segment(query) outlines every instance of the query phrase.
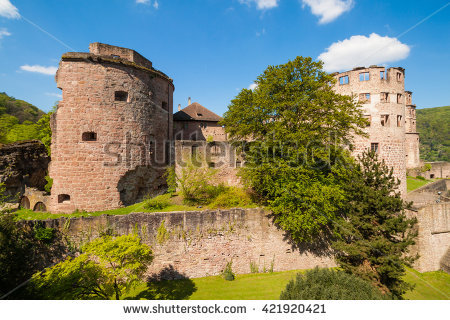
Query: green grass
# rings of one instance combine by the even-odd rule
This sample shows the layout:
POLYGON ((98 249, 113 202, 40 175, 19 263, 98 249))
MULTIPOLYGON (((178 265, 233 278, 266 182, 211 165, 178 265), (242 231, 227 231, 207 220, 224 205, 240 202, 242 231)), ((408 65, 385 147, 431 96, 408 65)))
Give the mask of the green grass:
MULTIPOLYGON (((159 195, 151 200, 160 200, 156 202, 167 202, 170 204, 163 208, 150 208, 146 207, 146 201, 125 207, 111 210, 100 211, 94 212, 78 211, 71 213, 64 213, 54 214, 47 212, 35 212, 29 209, 20 209, 15 212, 17 215, 17 220, 35 220, 56 219, 62 217, 74 218, 77 217, 89 217, 98 216, 106 214, 111 215, 125 215, 134 212, 162 212, 185 211, 197 211, 201 210, 214 209, 218 207, 216 203, 214 202, 209 205, 195 206, 197 205, 186 205, 182 203, 182 199, 179 197, 173 197, 169 194, 162 195, 159 195)), ((252 203, 250 204, 238 206, 241 208, 254 208, 258 206, 252 203)), ((221 206, 222 209, 227 207, 221 206)))
MULTIPOLYGON (((71 218, 78 217, 82 217, 99 216, 104 214, 113 215, 125 215, 134 212, 160 212, 181 211, 202 210, 194 206, 190 206, 177 204, 172 204, 162 209, 145 209, 145 201, 129 206, 112 210, 99 211, 95 212, 89 212, 81 211, 70 213, 66 213, 54 214, 46 212, 35 212, 31 210, 27 209, 20 209, 15 212, 18 220, 35 220, 56 219, 62 217, 67 217, 71 218)), ((171 196, 167 194, 159 197, 165 197, 169 198, 171 196)))
POLYGON ((405 278, 407 282, 415 284, 415 287, 413 291, 410 291, 405 294, 405 299, 414 300, 450 300, 450 275, 442 271, 420 273, 415 270, 408 268, 405 278))
MULTIPOLYGON (((173 299, 208 300, 275 300, 279 299, 280 294, 290 280, 294 278, 296 274, 303 271, 301 270, 269 273, 249 274, 237 275, 235 281, 226 281, 220 276, 214 276, 199 278, 156 282, 155 284, 147 285, 142 285, 129 295, 129 299, 160 299, 164 298, 173 299)), ((405 294, 404 298, 412 300, 427 300, 450 299, 450 275, 440 271, 434 272, 420 273, 412 269, 408 268, 405 280, 410 283, 415 285, 415 289, 405 294)))
POLYGON ((434 181, 435 180, 423 180, 408 176, 407 179, 407 192, 410 192, 423 186, 434 181))

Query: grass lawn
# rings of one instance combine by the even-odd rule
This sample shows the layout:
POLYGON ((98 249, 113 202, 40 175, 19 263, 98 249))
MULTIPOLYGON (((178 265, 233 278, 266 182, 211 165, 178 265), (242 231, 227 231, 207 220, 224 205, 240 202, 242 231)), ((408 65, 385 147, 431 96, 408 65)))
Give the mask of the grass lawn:
POLYGON ((405 299, 416 300, 450 300, 450 275, 442 271, 420 273, 415 270, 411 269, 407 269, 407 273, 405 279, 407 282, 415 284, 415 287, 413 291, 410 291, 405 294, 405 299))
POLYGON ((429 183, 434 182, 434 180, 423 180, 408 176, 407 179, 407 192, 410 192, 423 186, 429 183))
MULTIPOLYGON (((155 285, 138 287, 129 297, 131 299, 178 299, 201 300, 277 300, 288 282, 301 270, 292 270, 294 271, 237 275, 235 281, 225 281, 221 276, 213 276, 200 278, 166 281, 159 282, 155 285)), ((407 269, 407 273, 405 277, 406 281, 415 285, 415 289, 405 294, 405 299, 418 300, 440 300, 450 299, 450 275, 440 271, 434 272, 420 273, 412 269, 407 269)))

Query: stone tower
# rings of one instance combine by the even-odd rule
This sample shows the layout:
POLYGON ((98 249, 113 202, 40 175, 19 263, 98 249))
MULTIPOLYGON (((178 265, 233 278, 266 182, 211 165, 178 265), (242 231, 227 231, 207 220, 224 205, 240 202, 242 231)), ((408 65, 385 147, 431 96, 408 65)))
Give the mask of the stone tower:
POLYGON ((56 76, 57 85, 62 91, 63 98, 52 118, 52 160, 50 166, 50 175, 53 181, 50 211, 69 213, 77 210, 97 211, 116 208, 135 203, 148 194, 157 194, 164 185, 163 172, 169 162, 173 131, 172 115, 173 111, 173 81, 168 76, 152 67, 152 63, 134 50, 97 43, 91 43, 89 53, 70 52, 63 55, 56 76))
POLYGON ((388 68, 373 66, 367 68, 360 67, 349 71, 334 74, 336 80, 335 91, 340 94, 351 95, 362 105, 365 116, 370 123, 366 129, 369 137, 355 137, 354 144, 355 148, 353 153, 356 156, 368 149, 376 151, 380 159, 384 159, 387 165, 393 168, 395 176, 401 181, 400 190, 402 194, 406 195, 406 175, 407 161, 410 166, 418 164, 418 134, 415 130, 415 119, 411 120, 410 110, 416 109, 411 102, 411 92, 405 91, 404 86, 405 72, 403 68, 388 68), (417 143, 412 145, 412 140, 417 143))

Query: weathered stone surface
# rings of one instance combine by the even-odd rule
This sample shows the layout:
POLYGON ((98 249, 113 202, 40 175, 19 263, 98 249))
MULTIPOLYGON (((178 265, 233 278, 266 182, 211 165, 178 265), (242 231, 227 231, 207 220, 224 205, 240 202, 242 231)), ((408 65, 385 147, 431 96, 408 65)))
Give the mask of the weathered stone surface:
MULTIPOLYGON (((326 267, 336 266, 331 251, 319 241, 314 245, 307 247, 301 247, 293 245, 285 233, 273 224, 268 212, 261 209, 230 209, 228 210, 216 210, 185 212, 147 213, 134 213, 126 215, 110 216, 105 215, 96 217, 70 219, 64 218, 44 221, 45 226, 55 228, 66 234, 74 244, 88 241, 98 237, 100 233, 108 230, 120 235, 137 232, 145 243, 149 244, 154 252, 155 258, 148 271, 149 275, 173 268, 175 274, 183 274, 189 277, 199 277, 220 274, 227 262, 232 261, 233 271, 240 274, 250 273, 250 262, 255 263, 261 272, 270 270, 273 264, 273 271, 314 268, 315 266, 326 267)), ((27 221, 31 225, 35 222, 27 221)))
POLYGON ((170 154, 173 130, 172 126, 173 86, 172 80, 160 71, 153 69, 152 63, 134 51, 129 49, 95 43, 90 46, 90 53, 68 53, 63 55, 56 77, 58 87, 62 89, 63 98, 52 120, 52 162, 50 168, 50 176, 54 179, 49 211, 70 213, 77 209, 91 211, 113 209, 140 201, 146 193, 157 194, 164 186, 165 182, 162 176, 167 165, 171 161, 170 154))
POLYGON ((404 81, 405 73, 403 68, 388 68, 372 66, 368 68, 356 68, 350 71, 335 74, 336 81, 335 90, 338 93, 353 96, 362 105, 364 114, 370 122, 370 126, 365 129, 369 137, 354 137, 354 156, 360 155, 364 151, 371 148, 372 144, 377 144, 379 158, 384 160, 388 166, 392 167, 395 175, 400 181, 400 191, 406 196, 406 168, 419 166, 419 137, 416 131, 415 112, 415 107, 412 103, 412 93, 404 89, 404 81), (370 95, 369 100, 365 100, 366 94, 370 95), (360 73, 363 77, 364 81, 360 81, 360 73), (349 81, 339 81, 345 77, 349 81), (368 72, 369 78, 364 77, 368 72))
POLYGON ((6 195, 13 197, 17 195, 22 196, 26 187, 33 187, 43 191, 46 183, 45 177, 47 174, 50 158, 44 145, 38 141, 25 141, 6 145, 0 147, 0 182, 5 183, 6 189, 6 195))

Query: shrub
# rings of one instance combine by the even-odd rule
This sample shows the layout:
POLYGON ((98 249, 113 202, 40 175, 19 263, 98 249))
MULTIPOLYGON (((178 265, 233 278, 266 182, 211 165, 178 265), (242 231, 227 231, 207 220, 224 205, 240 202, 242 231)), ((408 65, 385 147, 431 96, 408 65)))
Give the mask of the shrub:
POLYGON ((416 176, 416 179, 422 180, 426 180, 424 177, 420 176, 416 176))
POLYGON ((381 292, 370 283, 354 275, 339 270, 335 271, 330 269, 320 269, 316 267, 315 269, 306 271, 304 274, 297 274, 296 279, 290 281, 280 295, 280 299, 285 300, 378 300, 385 299, 388 297, 382 295, 381 292))
POLYGON ((44 188, 47 193, 51 193, 51 189, 53 184, 53 180, 50 176, 46 175, 48 176, 45 176, 45 180, 47 181, 46 186, 45 184, 44 188))
POLYGON ((166 179, 167 185, 168 187, 167 192, 172 194, 176 192, 178 187, 177 178, 174 166, 169 166, 166 170, 164 176, 166 179))
POLYGON ((252 200, 251 197, 247 191, 237 187, 226 187, 224 191, 217 196, 212 202, 210 206, 212 208, 222 208, 243 207, 252 204, 252 200))
POLYGON ((161 195, 150 199, 145 200, 144 207, 145 209, 152 210, 161 210, 171 205, 171 204, 166 195, 161 195))
POLYGON ((235 279, 235 275, 232 271, 232 261, 231 261, 229 262, 228 262, 225 268, 222 273, 223 278, 228 281, 233 281, 235 279))
POLYGON ((55 236, 55 230, 52 228, 46 228, 39 226, 35 226, 34 229, 34 236, 36 239, 41 241, 46 244, 50 244, 53 240, 55 236))

